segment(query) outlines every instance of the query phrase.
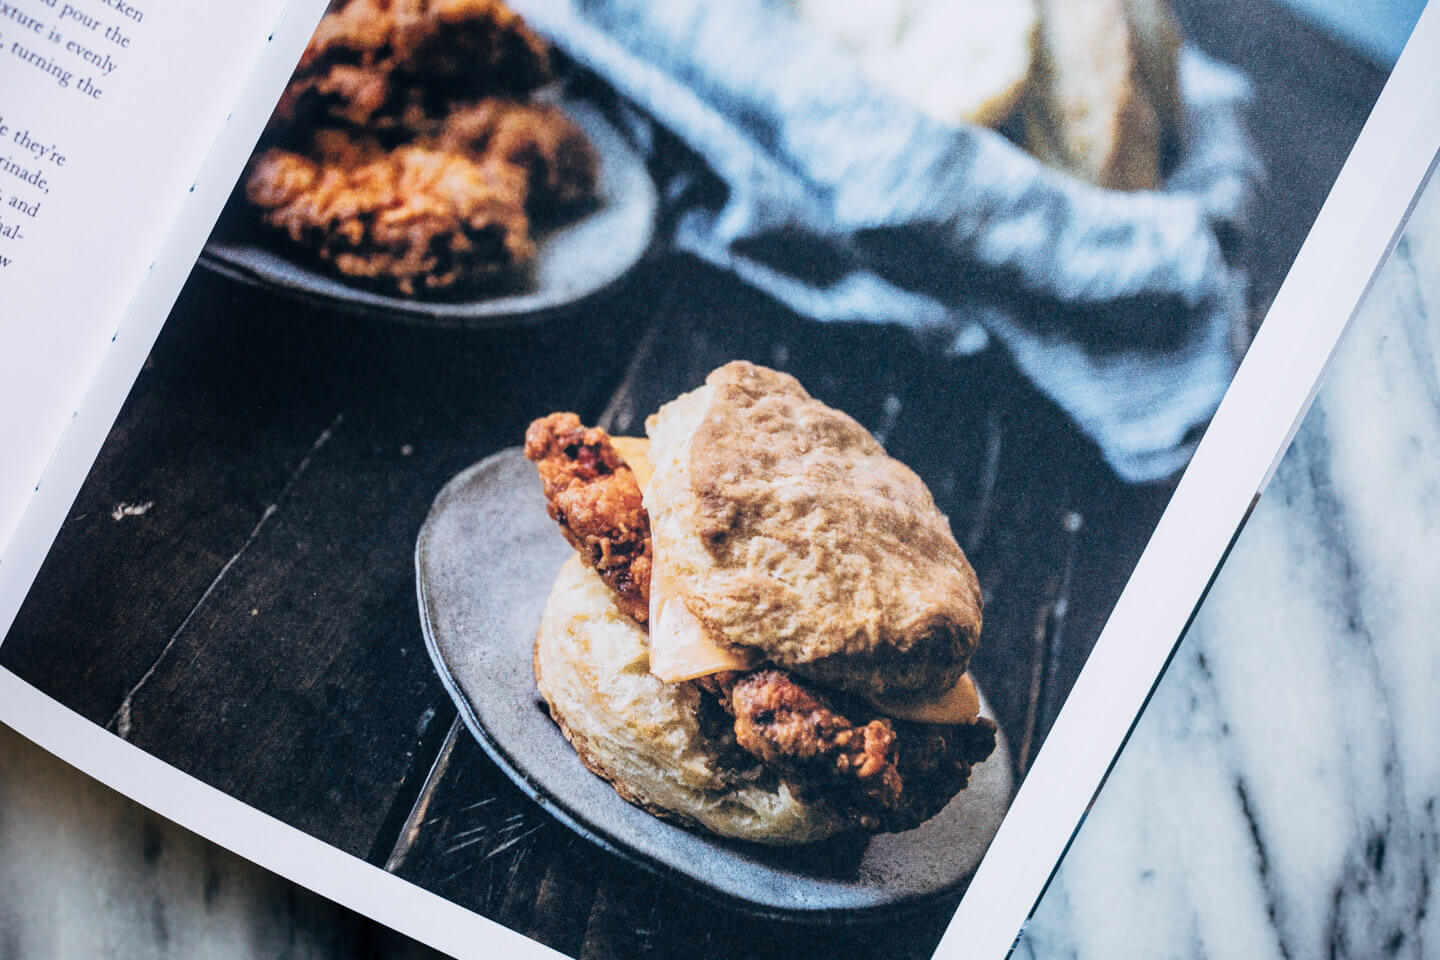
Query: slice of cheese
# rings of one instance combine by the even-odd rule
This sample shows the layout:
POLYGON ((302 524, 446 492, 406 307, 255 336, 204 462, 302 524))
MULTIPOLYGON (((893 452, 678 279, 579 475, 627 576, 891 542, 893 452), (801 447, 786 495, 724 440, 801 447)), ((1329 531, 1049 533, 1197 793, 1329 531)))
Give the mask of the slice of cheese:
POLYGON ((936 697, 869 697, 869 701, 884 714, 893 718, 920 723, 948 725, 970 723, 979 716, 979 704, 978 693, 968 672, 951 688, 936 697))
MULTIPOLYGON (((658 573, 652 574, 649 628, 650 672, 665 682, 679 682, 730 670, 745 670, 752 665, 749 659, 726 650, 707 638, 700 623, 658 573)), ((614 436, 611 443, 634 473, 643 493, 654 474, 654 467, 648 456, 650 441, 645 438, 614 436)))
POLYGON ((754 664, 747 658, 722 648, 706 637, 701 624, 678 597, 666 597, 657 605, 652 592, 650 643, 650 672, 666 683, 679 682, 726 671, 750 669, 754 664))
POLYGON ((642 492, 646 489, 655 470, 648 456, 650 441, 646 438, 640 438, 625 436, 616 436, 611 438, 612 444, 617 452, 630 468, 635 475, 642 492))

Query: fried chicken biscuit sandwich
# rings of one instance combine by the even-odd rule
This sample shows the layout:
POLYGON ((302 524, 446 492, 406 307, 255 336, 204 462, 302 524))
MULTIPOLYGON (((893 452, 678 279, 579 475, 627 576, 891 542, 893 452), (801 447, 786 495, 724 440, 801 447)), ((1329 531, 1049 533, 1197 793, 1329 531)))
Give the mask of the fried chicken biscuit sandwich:
POLYGON ((941 810, 995 746, 995 726, 978 715, 978 695, 965 672, 981 631, 981 597, 976 577, 923 482, 851 418, 813 399, 792 376, 737 361, 712 372, 702 387, 665 405, 645 423, 649 440, 609 436, 565 412, 538 419, 527 431, 525 453, 538 467, 550 513, 577 552, 563 567, 548 599, 534 649, 535 678, 555 720, 588 768, 611 782, 621 796, 659 816, 728 837, 773 844, 803 844, 848 831, 889 832, 914 828, 941 810))

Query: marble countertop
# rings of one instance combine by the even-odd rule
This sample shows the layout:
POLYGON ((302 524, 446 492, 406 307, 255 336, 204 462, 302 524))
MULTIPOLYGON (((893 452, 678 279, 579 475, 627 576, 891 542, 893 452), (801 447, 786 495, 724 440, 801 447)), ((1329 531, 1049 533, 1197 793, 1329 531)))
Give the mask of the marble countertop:
POLYGON ((1440 696, 1440 415, 1440 186, 1428 190, 1344 341, 1312 409, 1242 534, 1030 925, 1018 957, 1425 957, 1440 951, 1440 888, 1432 881, 1440 860, 1440 696))
MULTIPOLYGON (((1440 277, 1440 193, 1429 192, 1348 336, 1324 387, 1019 944, 1020 957, 1213 957, 1423 956, 1440 935, 1431 870, 1440 862, 1439 799, 1440 651, 1433 626, 1440 618, 1440 277)), ((183 957, 419 957, 431 952, 275 877, 138 808, 0 728, 0 958, 183 957)))

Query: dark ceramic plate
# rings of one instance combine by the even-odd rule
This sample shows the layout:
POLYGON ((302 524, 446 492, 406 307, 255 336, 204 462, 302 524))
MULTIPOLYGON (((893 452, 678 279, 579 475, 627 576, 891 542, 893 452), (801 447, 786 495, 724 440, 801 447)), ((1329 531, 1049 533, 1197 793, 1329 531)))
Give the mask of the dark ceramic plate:
POLYGON ((992 757, 973 771, 971 785, 935 817, 914 831, 865 839, 843 838, 805 848, 775 848, 718 839, 666 823, 620 799, 610 785, 587 770, 551 720, 535 687, 531 666, 532 643, 553 579, 570 550, 546 512, 534 468, 518 449, 508 449, 458 474, 439 494, 419 536, 416 559, 420 613, 428 651, 466 723, 486 751, 522 789, 563 824, 617 856, 665 877, 680 879, 708 895, 761 914, 816 921, 858 920, 921 906, 957 891, 971 876, 1007 808, 1012 794, 1011 766, 1003 734, 992 757))
POLYGON ((658 205, 655 188, 641 157, 592 105, 568 99, 563 105, 595 146, 600 157, 597 205, 579 218, 537 234, 537 258, 533 279, 521 289, 455 301, 428 300, 390 296, 352 286, 296 258, 267 235, 257 233, 242 211, 229 211, 201 255, 200 264, 229 278, 337 309, 427 325, 464 328, 498 327, 536 321, 573 307, 611 288, 641 260, 652 242, 658 205))

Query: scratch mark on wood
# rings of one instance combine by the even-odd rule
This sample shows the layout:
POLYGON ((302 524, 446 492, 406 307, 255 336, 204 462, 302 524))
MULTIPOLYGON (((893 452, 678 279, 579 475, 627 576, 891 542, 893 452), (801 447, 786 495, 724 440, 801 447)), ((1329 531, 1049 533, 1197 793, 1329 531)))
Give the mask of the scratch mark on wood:
POLYGON ((491 828, 487 822, 458 832, 453 836, 457 840, 461 840, 466 839, 477 834, 488 833, 491 828))
POLYGON ((387 872, 396 873, 404 864, 406 857, 414 846, 439 783, 448 769, 463 723, 458 715, 451 726, 415 802, 408 815, 384 867, 387 872))
POLYGON ((1042 720, 1047 725, 1052 722, 1065 693, 1059 689, 1062 658, 1066 639, 1066 627, 1079 542, 1079 535, 1084 525, 1083 517, 1078 511, 1070 510, 1063 516, 1062 523, 1066 538, 1065 552, 1058 589, 1050 608, 1046 626, 1045 670, 1046 676, 1042 699, 1046 710, 1042 720))
POLYGON ((975 553, 986 535, 998 480, 1002 445, 1002 433, 998 414, 992 409, 986 416, 985 457, 973 516, 966 535, 965 549, 967 553, 975 553))
POLYGON ((1016 758, 1017 775, 1023 776, 1027 768, 1040 716, 1040 699, 1045 677, 1044 672, 1045 660, 1043 653, 1048 606, 1042 605, 1037 612, 1033 636, 1034 650, 1031 656, 1031 675, 1025 715, 1024 730, 1016 758))
POLYGON ((1058 577, 1051 577, 1046 584, 1051 597, 1037 609, 1033 638, 1032 674, 1023 735, 1017 755, 1017 772, 1023 776, 1034 749, 1038 732, 1059 706, 1053 702, 1061 697, 1057 687, 1079 537, 1084 518, 1076 511, 1070 510, 1063 515, 1061 522, 1066 538, 1065 550, 1058 577))
POLYGON ((634 352, 632 359, 615 391, 598 420, 597 425, 608 432, 621 434, 634 430, 636 423, 642 423, 646 414, 636 410, 635 393, 643 365, 654 351, 664 319, 657 319, 648 326, 634 352))
POLYGON ((504 883, 505 888, 511 888, 518 878, 520 871, 522 865, 527 858, 529 852, 529 848, 521 850, 512 860, 508 869, 504 883))
POLYGON ((154 661, 137 683, 130 688, 122 699, 121 703, 106 725, 123 739, 129 739, 132 729, 131 715, 134 698, 156 672, 187 627, 215 590, 258 537, 301 476, 305 473, 317 452, 326 445, 343 421, 345 416, 342 410, 312 444, 306 455, 289 475, 273 502, 268 505, 240 548, 230 557, 170 637, 154 661))
POLYGON ((514 846, 537 833, 543 828, 543 824, 532 827, 525 831, 506 841, 493 849, 486 854, 486 859, 491 858, 514 846))
POLYGON ((111 518, 117 522, 129 517, 137 517, 146 515, 154 506, 154 501, 146 501, 142 502, 119 502, 110 511, 111 518))
POLYGON ((467 832, 469 835, 461 839, 458 834, 456 841, 444 850, 444 855, 450 856, 492 838, 488 826, 483 826, 467 832))
POLYGON ((451 888, 452 884, 466 874, 472 871, 475 865, 473 862, 469 862, 459 869, 442 877, 437 886, 441 889, 447 889, 451 888))
POLYGON ((886 447, 889 435, 898 422, 903 405, 899 397, 893 394, 887 394, 883 401, 883 413, 882 422, 873 434, 876 440, 882 447, 886 447))
POLYGON ((460 812, 469 812, 490 804, 496 801, 497 797, 488 797, 461 808, 460 812))

